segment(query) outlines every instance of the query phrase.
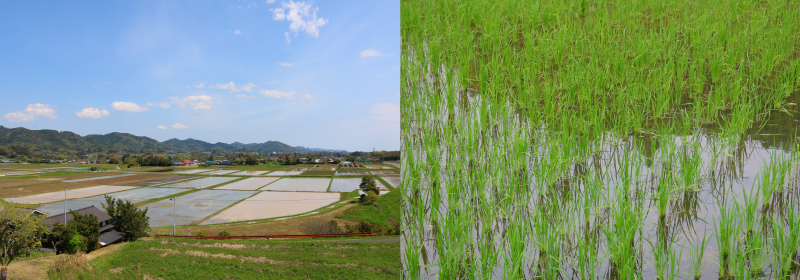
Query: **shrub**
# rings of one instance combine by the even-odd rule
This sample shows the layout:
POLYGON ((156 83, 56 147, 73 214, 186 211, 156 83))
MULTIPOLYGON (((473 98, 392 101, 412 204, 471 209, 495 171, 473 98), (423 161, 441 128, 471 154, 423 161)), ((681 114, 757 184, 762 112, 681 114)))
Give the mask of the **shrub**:
POLYGON ((66 244, 66 248, 65 249, 67 253, 74 254, 79 252, 83 252, 87 251, 87 247, 88 247, 86 238, 76 233, 70 237, 70 238, 66 244))
POLYGON ((343 232, 341 228, 335 220, 326 221, 322 218, 312 218, 307 220, 300 224, 301 231, 307 234, 334 234, 343 232))
POLYGON ((227 237, 227 236, 231 236, 231 234, 226 230, 222 230, 224 231, 219 232, 218 236, 227 237))
POLYGON ((95 166, 92 166, 90 169, 90 171, 96 171, 99 169, 95 166))

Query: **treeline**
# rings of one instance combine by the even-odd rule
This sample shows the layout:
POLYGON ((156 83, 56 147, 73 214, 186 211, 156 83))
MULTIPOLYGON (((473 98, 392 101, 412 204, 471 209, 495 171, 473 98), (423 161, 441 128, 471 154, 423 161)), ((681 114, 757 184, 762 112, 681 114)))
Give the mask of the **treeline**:
POLYGON ((136 163, 142 166, 163 166, 167 167, 169 166, 173 166, 173 161, 172 157, 163 156, 159 157, 151 156, 143 156, 145 157, 140 157, 136 159, 136 163))

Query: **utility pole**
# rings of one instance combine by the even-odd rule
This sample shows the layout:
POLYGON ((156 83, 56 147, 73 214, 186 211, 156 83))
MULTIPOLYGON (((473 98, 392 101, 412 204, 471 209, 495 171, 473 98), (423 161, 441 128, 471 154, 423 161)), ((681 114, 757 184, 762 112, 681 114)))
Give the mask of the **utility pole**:
POLYGON ((69 188, 65 188, 65 196, 64 213, 64 226, 66 226, 67 222, 66 213, 67 215, 67 189, 69 188))
POLYGON ((178 197, 174 197, 173 199, 172 197, 173 203, 173 211, 174 209, 173 218, 173 238, 176 234, 176 227, 175 223, 176 215, 176 198, 178 197))

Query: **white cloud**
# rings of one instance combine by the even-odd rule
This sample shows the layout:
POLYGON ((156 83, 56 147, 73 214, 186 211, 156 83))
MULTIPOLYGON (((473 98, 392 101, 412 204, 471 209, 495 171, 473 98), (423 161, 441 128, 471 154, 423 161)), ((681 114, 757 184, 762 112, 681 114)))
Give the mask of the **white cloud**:
POLYGON ((277 0, 267 0, 266 3, 269 4, 273 3, 277 0))
POLYGON ((395 121, 400 122, 400 105, 396 103, 385 102, 383 103, 378 103, 371 106, 369 110, 373 115, 374 120, 381 121, 395 121))
POLYGON ((228 83, 222 84, 218 83, 214 85, 210 85, 208 86, 209 88, 220 89, 226 89, 232 92, 236 93, 241 91, 248 92, 252 92, 254 87, 257 86, 253 83, 248 83, 242 86, 237 86, 234 82, 230 81, 228 83))
MULTIPOLYGON (((304 2, 298 2, 291 1, 287 2, 281 2, 281 8, 275 8, 270 10, 274 13, 273 19, 279 21, 285 20, 290 21, 290 31, 296 35, 299 31, 304 31, 315 38, 319 37, 319 28, 327 24, 328 20, 321 17, 317 18, 317 12, 319 8, 312 7, 312 4, 307 4, 304 2)), ((289 38, 289 32, 285 33, 288 44, 291 40, 289 38)))
POLYGON ((291 38, 288 32, 285 32, 285 37, 287 41, 287 44, 290 44, 291 42, 291 38))
POLYGON ((376 50, 372 49, 365 49, 359 54, 363 57, 373 57, 382 56, 386 56, 386 54, 381 53, 376 50))
POLYGON ((211 97, 206 95, 200 95, 198 96, 190 96, 183 98, 170 97, 172 104, 175 104, 182 108, 188 106, 195 110, 206 110, 211 109, 211 105, 213 104, 211 97))
POLYGON ((76 113, 77 116, 82 119, 86 119, 90 118, 92 119, 101 118, 109 116, 110 113, 106 110, 100 110, 96 108, 86 108, 81 111, 77 112, 76 113))
POLYGON ((398 91, 394 94, 399 97, 401 96, 401 95, 400 91, 398 91))
POLYGON ((297 93, 293 91, 287 91, 289 92, 284 91, 272 90, 259 90, 258 93, 262 95, 262 96, 274 98, 281 98, 294 99, 294 95, 297 93))
POLYGON ((205 82, 201 82, 200 84, 193 86, 196 88, 204 88, 205 86, 205 82))
POLYGON ((246 95, 236 94, 235 96, 238 98, 254 98, 255 96, 250 95, 246 95))
POLYGON ((275 63, 280 65, 281 66, 285 67, 289 67, 293 66, 293 63, 283 62, 275 62, 275 63))
POLYGON ((174 123, 174 124, 170 126, 175 129, 188 129, 189 127, 185 125, 178 123, 174 123))
POLYGON ((121 102, 117 101, 119 102, 113 102, 112 105, 112 109, 117 111, 130 112, 141 112, 149 110, 150 109, 144 106, 140 106, 134 103, 130 102, 121 102))
POLYGON ((55 119, 56 117, 54 108, 46 104, 37 103, 35 104, 29 104, 24 110, 12 112, 5 115, 4 114, 4 118, 11 122, 19 122, 32 121, 41 118, 55 119))
POLYGON ((150 107, 156 107, 156 106, 160 107, 164 109, 167 109, 171 107, 171 106, 169 103, 165 102, 147 102, 146 105, 150 107))
POLYGON ((241 31, 237 29, 238 30, 234 30, 233 33, 233 34, 237 35, 241 35, 241 31))
POLYGON ((157 129, 162 130, 166 130, 167 128, 167 127, 162 125, 158 125, 157 128, 157 129))

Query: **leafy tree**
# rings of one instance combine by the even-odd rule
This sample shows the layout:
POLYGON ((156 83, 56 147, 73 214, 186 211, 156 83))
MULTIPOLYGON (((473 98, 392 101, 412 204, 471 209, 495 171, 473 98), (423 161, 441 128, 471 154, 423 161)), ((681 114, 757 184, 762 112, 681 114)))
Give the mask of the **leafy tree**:
POLYGON ((258 165, 259 163, 259 162, 256 156, 252 155, 248 155, 245 160, 245 164, 250 165, 258 165))
POLYGON ((126 154, 122 156, 122 163, 125 164, 130 164, 131 162, 131 156, 130 154, 126 154))
POLYGON ((0 266, 4 271, 8 265, 18 257, 32 244, 39 242, 43 236, 49 232, 45 218, 41 215, 31 215, 30 210, 0 200, 0 266))
POLYGON ((83 251, 87 253, 91 252, 97 249, 99 244, 99 222, 97 217, 93 214, 83 215, 73 211, 71 211, 73 218, 70 222, 69 220, 67 227, 72 227, 75 229, 76 233, 85 238, 86 244, 83 251))
POLYGON ((108 214, 112 217, 110 221, 116 230, 124 234, 122 241, 134 241, 147 235, 146 231, 149 224, 149 217, 146 216, 148 209, 146 208, 143 210, 135 207, 133 203, 127 200, 115 199, 106 195, 105 198, 106 202, 102 205, 107 211, 108 214))
POLYGON ((360 189, 366 193, 368 193, 371 191, 375 193, 375 195, 379 195, 379 193, 380 193, 375 180, 373 177, 369 176, 364 176, 362 179, 361 183, 359 185, 360 189))

